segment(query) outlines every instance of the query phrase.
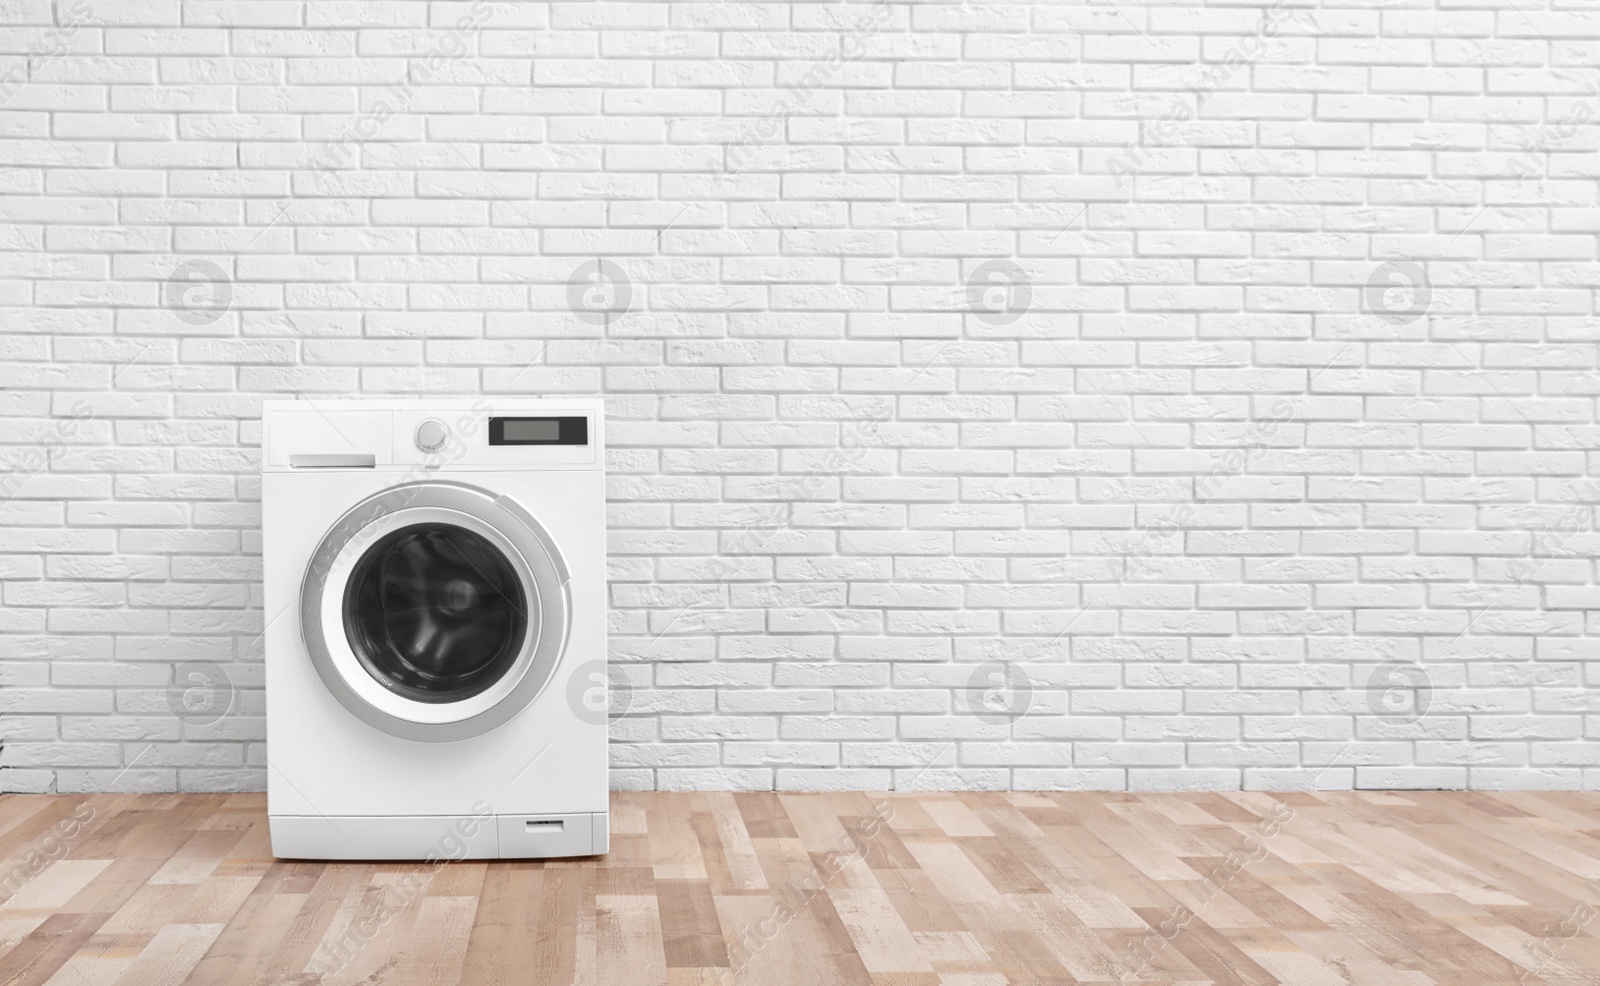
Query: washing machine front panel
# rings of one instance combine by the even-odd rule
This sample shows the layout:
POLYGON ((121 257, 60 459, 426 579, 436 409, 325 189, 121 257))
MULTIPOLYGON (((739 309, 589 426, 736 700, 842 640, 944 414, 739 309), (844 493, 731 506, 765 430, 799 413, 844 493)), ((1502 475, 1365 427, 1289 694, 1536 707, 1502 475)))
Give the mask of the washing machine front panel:
POLYGON ((262 426, 263 597, 267 746, 249 753, 266 771, 273 849, 283 858, 429 858, 467 840, 470 856, 534 858, 605 851, 608 804, 607 709, 596 716, 588 700, 607 663, 605 421, 599 399, 466 398, 267 402, 262 426))
POLYGON ((306 647, 321 680, 347 710, 372 726, 404 739, 450 742, 478 735, 508 721, 535 699, 549 681, 565 646, 570 614, 567 568, 557 547, 538 521, 509 499, 457 483, 429 481, 402 485, 364 499, 335 523, 314 552, 301 589, 301 618, 306 647))

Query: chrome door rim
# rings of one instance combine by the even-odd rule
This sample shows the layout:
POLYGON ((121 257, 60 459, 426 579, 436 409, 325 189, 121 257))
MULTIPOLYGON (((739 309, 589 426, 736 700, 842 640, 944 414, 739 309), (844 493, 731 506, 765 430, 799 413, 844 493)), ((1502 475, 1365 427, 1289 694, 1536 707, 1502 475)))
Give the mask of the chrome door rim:
POLYGON ((549 683, 566 643, 570 608, 567 568, 547 531, 514 501, 462 483, 420 482, 395 487, 366 498, 346 512, 323 537, 309 563, 301 589, 301 632, 312 663, 328 691, 350 712, 368 724, 393 735, 421 741, 450 741, 474 737, 505 723, 528 706, 549 683), (456 702, 419 702, 387 689, 361 665, 349 643, 341 614, 347 579, 357 560, 386 533, 417 523, 446 522, 484 536, 502 552, 522 580, 529 613, 527 636, 510 670, 485 691, 456 702))

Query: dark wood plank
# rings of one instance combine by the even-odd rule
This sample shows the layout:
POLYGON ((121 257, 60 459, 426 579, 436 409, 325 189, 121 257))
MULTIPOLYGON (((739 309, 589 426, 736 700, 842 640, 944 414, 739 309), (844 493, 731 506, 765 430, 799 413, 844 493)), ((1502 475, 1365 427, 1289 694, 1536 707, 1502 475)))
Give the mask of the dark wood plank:
POLYGON ((656 890, 666 964, 670 968, 727 968, 729 964, 727 948, 708 880, 657 880, 656 890))

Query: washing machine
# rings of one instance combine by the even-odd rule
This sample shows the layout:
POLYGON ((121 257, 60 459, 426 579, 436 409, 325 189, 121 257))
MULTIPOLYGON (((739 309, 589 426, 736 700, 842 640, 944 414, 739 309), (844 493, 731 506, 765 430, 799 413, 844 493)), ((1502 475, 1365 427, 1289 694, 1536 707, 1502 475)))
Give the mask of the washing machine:
POLYGON ((272 849, 277 857, 300 859, 388 859, 535 858, 602 854, 608 845, 604 424, 601 400, 483 398, 442 400, 312 400, 268 402, 263 409, 262 477, 268 800, 272 849))

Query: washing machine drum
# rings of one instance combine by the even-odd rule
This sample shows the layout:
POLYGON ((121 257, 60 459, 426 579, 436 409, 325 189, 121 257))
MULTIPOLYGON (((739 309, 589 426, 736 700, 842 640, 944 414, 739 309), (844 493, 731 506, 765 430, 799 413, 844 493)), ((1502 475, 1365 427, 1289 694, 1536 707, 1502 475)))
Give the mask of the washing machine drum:
POLYGON ((462 484, 429 482, 403 485, 369 498, 346 513, 324 537, 309 565, 301 595, 302 629, 310 659, 330 692, 350 711, 373 726, 406 738, 434 741, 462 739, 496 727, 527 707, 549 681, 564 645, 570 605, 566 566, 546 530, 514 501, 462 484))

